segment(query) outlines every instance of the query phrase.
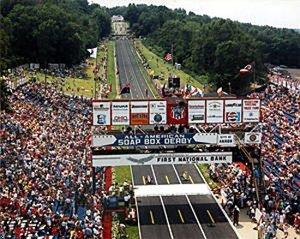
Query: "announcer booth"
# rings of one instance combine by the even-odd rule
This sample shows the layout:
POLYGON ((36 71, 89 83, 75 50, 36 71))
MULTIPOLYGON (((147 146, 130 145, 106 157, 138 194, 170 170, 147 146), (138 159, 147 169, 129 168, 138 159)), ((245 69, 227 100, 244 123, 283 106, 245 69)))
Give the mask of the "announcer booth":
MULTIPOLYGON (((223 151, 227 164, 233 159, 227 154, 235 154, 235 151, 245 147, 254 152, 254 148, 261 143, 260 104, 260 99, 244 99, 231 97, 199 98, 184 99, 179 97, 169 97, 164 99, 120 100, 109 100, 93 101, 93 133, 92 138, 93 160, 93 166, 109 166, 156 164, 207 163, 217 163, 220 158, 214 154, 214 150, 223 151), (178 159, 189 155, 190 159, 186 161, 178 159), (212 156, 211 160, 205 155, 208 151, 212 156), (174 155, 173 160, 167 160, 168 155, 174 155), (165 160, 157 156, 166 154, 165 160), (176 153, 181 153, 177 158, 176 153), (106 154, 109 147, 109 155, 106 154)), ((247 152, 247 156, 255 163, 259 162, 255 155, 247 152)))

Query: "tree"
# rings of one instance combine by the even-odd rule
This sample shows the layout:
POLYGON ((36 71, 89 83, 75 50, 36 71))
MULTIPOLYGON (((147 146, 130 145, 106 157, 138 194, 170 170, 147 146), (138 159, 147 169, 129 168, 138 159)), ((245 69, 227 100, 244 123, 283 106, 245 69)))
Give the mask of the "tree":
POLYGON ((10 93, 8 89, 8 87, 4 79, 0 78, 0 111, 9 111, 10 109, 9 104, 8 97, 10 93))
POLYGON ((0 60, 0 75, 4 70, 8 68, 10 62, 9 59, 9 35, 5 31, 4 29, 0 29, 0 57, 1 55, 0 60))
POLYGON ((1 28, 0 37, 1 54, 0 69, 8 68, 7 59, 10 59, 9 64, 12 67, 20 64, 32 62, 38 62, 44 67, 49 63, 64 63, 69 66, 79 63, 86 58, 87 54, 86 49, 96 47, 98 42, 101 38, 109 35, 111 28, 110 17, 105 9, 96 4, 90 6, 87 0, 45 0, 41 2, 40 0, 4 0, 4 6, 1 6, 1 12, 5 12, 5 17, 1 18, 0 23, 1 28), (9 57, 3 57, 8 51, 9 57))
POLYGON ((110 17, 107 12, 100 8, 95 8, 92 14, 92 17, 95 21, 97 25, 97 29, 99 33, 98 37, 100 38, 105 37, 109 35, 111 31, 111 24, 110 17))

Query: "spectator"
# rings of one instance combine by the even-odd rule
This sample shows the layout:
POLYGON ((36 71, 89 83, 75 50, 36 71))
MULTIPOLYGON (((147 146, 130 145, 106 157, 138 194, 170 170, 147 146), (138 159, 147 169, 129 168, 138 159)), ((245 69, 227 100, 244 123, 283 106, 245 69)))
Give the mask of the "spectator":
POLYGON ((56 238, 84 238, 86 234, 91 238, 101 238, 102 227, 101 223, 102 211, 101 207, 103 184, 103 176, 102 171, 96 172, 96 193, 92 195, 92 179, 89 143, 87 139, 89 135, 89 130, 87 126, 91 123, 91 106, 90 101, 79 97, 70 97, 57 92, 54 87, 48 85, 45 87, 40 84, 29 83, 15 91, 9 99, 12 109, 12 113, 1 113, 0 118, 1 124, 0 128, 1 142, 0 149, 1 153, 0 158, 0 203, 1 233, 5 238, 22 237, 41 237, 52 236, 56 238))

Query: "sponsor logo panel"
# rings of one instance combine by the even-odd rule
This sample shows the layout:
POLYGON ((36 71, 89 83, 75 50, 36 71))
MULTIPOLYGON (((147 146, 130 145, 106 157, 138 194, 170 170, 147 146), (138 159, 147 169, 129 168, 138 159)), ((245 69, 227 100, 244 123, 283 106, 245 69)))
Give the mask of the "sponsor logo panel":
POLYGON ((129 117, 130 119, 129 112, 129 102, 112 102, 112 125, 129 125, 129 117))
POLYGON ((206 122, 209 123, 223 123, 223 113, 224 101, 222 100, 208 100, 206 101, 207 113, 206 122))
POLYGON ((110 115, 111 113, 110 102, 93 102, 93 125, 110 125, 111 123, 110 115))

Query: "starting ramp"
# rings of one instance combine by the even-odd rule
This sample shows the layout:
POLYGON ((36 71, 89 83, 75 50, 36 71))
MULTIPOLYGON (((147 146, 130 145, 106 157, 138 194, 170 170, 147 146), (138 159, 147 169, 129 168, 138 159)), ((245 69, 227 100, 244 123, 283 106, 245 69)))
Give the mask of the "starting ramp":
POLYGON ((147 185, 135 186, 134 189, 134 193, 135 197, 164 196, 171 196, 192 195, 211 195, 211 192, 207 184, 201 183, 203 184, 178 184, 156 185, 147 185))

